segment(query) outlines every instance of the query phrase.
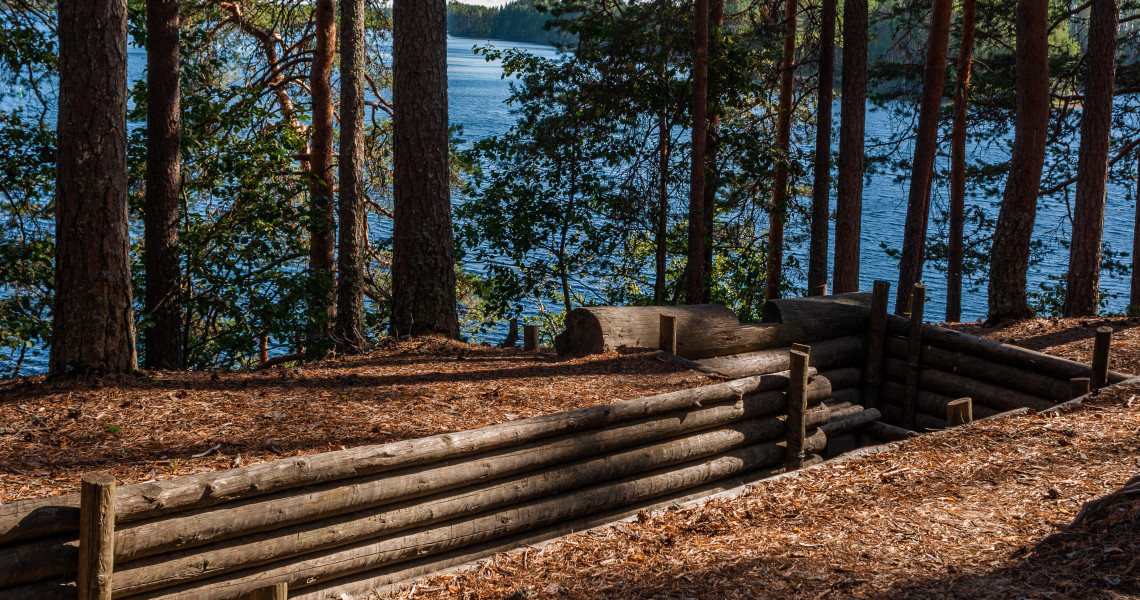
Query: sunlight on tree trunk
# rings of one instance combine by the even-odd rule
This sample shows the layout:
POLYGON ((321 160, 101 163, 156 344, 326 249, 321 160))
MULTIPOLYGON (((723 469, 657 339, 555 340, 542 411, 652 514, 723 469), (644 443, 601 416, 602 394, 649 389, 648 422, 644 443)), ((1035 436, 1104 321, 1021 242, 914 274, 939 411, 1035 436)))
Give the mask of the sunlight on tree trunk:
POLYGON ((311 177, 309 189, 314 221, 310 229, 310 244, 309 267, 314 277, 314 283, 325 290, 312 290, 310 315, 315 321, 310 332, 309 348, 321 346, 322 338, 335 317, 335 295, 333 288, 335 265, 336 224, 333 197, 334 172, 332 166, 333 129, 334 125, 332 93, 330 79, 336 55, 336 32, 334 0, 316 0, 314 6, 316 38, 313 63, 309 82, 312 95, 312 116, 310 162, 311 177))
POLYGON ((366 225, 364 185, 364 126, 365 20, 366 0, 341 0, 341 62, 340 139, 338 165, 339 192, 338 201, 339 230, 337 280, 336 341, 342 351, 360 352, 366 342, 364 317, 365 261, 363 246, 366 225))
POLYGON ((961 318, 961 296, 964 258, 964 226, 966 163, 965 149, 976 16, 976 0, 963 0, 961 12, 961 37, 958 51, 951 142, 950 208, 949 221, 949 251, 947 275, 946 322, 958 322, 961 318))
POLYGON ((808 277, 808 296, 825 294, 828 278, 828 238, 829 232, 833 89, 834 77, 834 52, 836 9, 836 0, 822 0, 821 11, 821 30, 819 58, 817 115, 811 224, 808 277))
POLYGON ((788 165, 790 158, 790 137, 795 60, 797 0, 785 0, 783 19, 785 31, 782 60, 776 138, 775 142, 777 151, 780 155, 775 167, 772 203, 769 213, 769 233, 765 291, 765 300, 775 299, 781 296, 784 236, 783 231, 787 213, 789 176, 788 165))
POLYGON ((837 185, 837 205, 833 279, 833 294, 854 292, 859 290, 861 220, 863 187, 868 33, 868 0, 844 0, 840 142, 837 185))

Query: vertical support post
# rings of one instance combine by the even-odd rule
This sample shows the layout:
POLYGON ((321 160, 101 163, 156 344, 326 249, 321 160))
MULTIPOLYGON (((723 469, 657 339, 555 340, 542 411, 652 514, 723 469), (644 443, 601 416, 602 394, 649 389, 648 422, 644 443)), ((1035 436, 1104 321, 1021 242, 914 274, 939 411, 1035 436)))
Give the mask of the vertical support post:
POLYGON ((255 590, 251 593, 250 600, 288 600, 288 584, 283 582, 274 585, 268 586, 255 590))
POLYGON ((79 600, 111 600, 113 564, 114 560, 115 496, 115 477, 105 472, 86 472, 81 478, 79 560, 77 585, 79 600))
POLYGON ((1110 349, 1113 328, 1107 326, 1103 326, 1098 328, 1096 332, 1092 368, 1091 388, 1095 390, 1105 387, 1107 383, 1107 377, 1109 365, 1110 349))
POLYGON ((660 314, 659 331, 659 349, 674 355, 677 355, 677 316, 660 314))
POLYGON ((948 426, 952 427, 967 424, 973 422, 972 407, 972 399, 968 397, 950 401, 947 405, 947 418, 948 426))
POLYGON ((1080 377, 1070 379, 1070 400, 1082 397, 1088 394, 1091 388, 1091 378, 1080 377))
POLYGON ((786 427, 787 440, 785 465, 788 470, 803 468, 806 457, 805 453, 807 398, 809 353, 797 350, 792 350, 789 357, 790 361, 789 382, 786 394, 787 398, 787 414, 786 427))
POLYGON ((914 431, 915 425, 916 400, 919 386, 919 373, 921 354, 923 316, 925 300, 925 285, 915 283, 911 297, 910 325, 909 332, 907 360, 907 371, 903 404, 903 426, 914 431))
POLYGON ((865 370, 863 399, 866 408, 877 408, 879 404, 879 394, 882 381, 883 362, 889 299, 890 283, 882 280, 874 281, 870 323, 867 342, 867 361, 865 370))
POLYGON ((538 352, 540 344, 539 326, 535 324, 535 325, 528 324, 523 326, 524 328, 524 351, 533 352, 538 352))

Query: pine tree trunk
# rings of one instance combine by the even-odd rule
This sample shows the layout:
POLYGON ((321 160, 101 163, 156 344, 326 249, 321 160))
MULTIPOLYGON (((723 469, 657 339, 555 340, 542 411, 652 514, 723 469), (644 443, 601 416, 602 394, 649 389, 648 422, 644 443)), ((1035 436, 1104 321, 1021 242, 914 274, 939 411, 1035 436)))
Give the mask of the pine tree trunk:
POLYGON ((397 0, 393 3, 394 131, 394 202, 395 208, 392 277, 392 307, 391 330, 394 335, 440 334, 458 338, 458 326, 450 196, 446 44, 446 3, 442 0, 397 0))
POLYGON ((1036 213, 1036 203, 1044 162, 1050 111, 1048 48, 1048 0, 1026 0, 1018 3, 1016 22, 1016 64, 1017 80, 1015 134, 1009 173, 994 234, 989 282, 989 322, 995 323, 1010 319, 1023 319, 1034 316, 1027 299, 1027 272, 1031 239, 1036 213))
POLYGON ((1134 220, 1134 231, 1130 293, 1129 308, 1128 312, 1130 316, 1140 309, 1140 153, 1137 154, 1137 169, 1136 206, 1134 220))
POLYGON ((814 175, 808 277, 808 294, 814 296, 826 293, 828 269, 828 245, 830 206, 830 193, 834 51, 836 11, 836 0, 821 0, 821 30, 819 56, 817 115, 817 125, 815 145, 814 175))
POLYGON ((364 122, 363 118, 365 51, 365 0, 340 0, 341 13, 340 140, 338 165, 339 195, 338 200, 339 234, 337 260, 337 314, 335 338, 342 352, 360 352, 366 343, 364 316, 364 294, 365 282, 363 244, 366 226, 363 179, 364 153, 364 122))
POLYGON ((838 294, 858 291, 859 285, 861 221, 863 183, 868 31, 868 0, 844 0, 840 145, 838 162, 835 255, 833 273, 833 293, 838 294))
POLYGON ((137 368, 131 284, 126 176, 126 139, 127 57, 126 0, 61 0, 58 11, 59 66, 58 143, 56 182, 56 255, 52 337, 48 370, 52 377, 69 377, 100 373, 131 372, 137 368))
POLYGON ((951 166, 949 232, 949 256, 948 261, 946 322, 959 322, 961 318, 961 296, 964 258, 965 165, 965 148, 975 28, 976 0, 963 0, 961 18, 961 36, 958 54, 951 140, 951 166))
POLYGON ((181 275, 179 249, 179 220, 181 167, 180 131, 179 0, 147 0, 147 86, 148 90, 146 192, 144 216, 145 310, 153 323, 145 332, 144 341, 146 364, 151 369, 178 369, 182 367, 181 275))
POLYGON ((336 29, 334 0, 314 0, 316 42, 309 84, 312 97, 312 114, 309 191, 314 220, 310 226, 309 268, 316 283, 324 289, 311 291, 309 307, 311 323, 309 349, 323 345, 322 338, 335 318, 335 294, 333 286, 335 270, 336 219, 333 197, 334 172, 332 168, 333 122, 333 105, 330 78, 336 55, 336 29))
MULTIPOLYGON (((669 127, 666 109, 662 109, 658 119, 658 148, 659 154, 658 177, 658 195, 655 261, 654 305, 662 305, 665 301, 665 289, 667 277, 667 242, 669 209, 668 186, 668 177, 670 148, 669 127)), ((662 81, 664 81, 664 72, 662 72, 662 81)))
POLYGON ((769 233, 765 291, 765 299, 769 300, 779 298, 782 279, 783 249, 783 228, 787 213, 788 193, 788 167, 787 162, 790 158, 790 137, 795 49, 797 6, 797 0, 785 0, 785 8, 783 16, 785 28, 776 137, 776 149, 782 155, 776 164, 774 176, 772 205, 769 212, 769 233))
POLYGON ((686 299, 689 304, 701 303, 704 289, 704 234, 706 229, 704 221, 704 206, 706 163, 705 150, 707 125, 709 0, 695 0, 693 79, 693 109, 691 166, 690 185, 688 259, 686 271, 686 299))
POLYGON ((914 284, 922 279, 934 162, 937 154, 939 126, 953 0, 933 0, 930 29, 912 166, 912 171, 895 309, 897 315, 909 313, 910 297, 914 284))
POLYGON ((1081 136, 1078 156, 1076 194, 1066 296, 1063 311, 1065 317, 1093 316, 1098 313, 1100 294, 1099 282, 1102 259, 1102 249, 1109 153, 1112 133, 1112 116, 1118 31, 1119 0, 1093 0, 1092 4, 1086 58, 1086 80, 1081 125, 1081 136))
MULTIPOLYGON (((708 90, 708 125, 706 131, 706 170, 703 205, 704 243, 703 270, 705 274, 705 283, 702 287, 702 303, 712 303, 711 288, 708 282, 712 269, 716 207, 716 195, 719 188, 718 147, 718 140, 720 125, 720 100, 722 93, 721 85, 716 73, 711 71, 708 90)), ((709 22, 712 27, 709 39, 709 56, 715 56, 721 39, 724 22, 724 0, 710 0, 710 10, 709 22)))

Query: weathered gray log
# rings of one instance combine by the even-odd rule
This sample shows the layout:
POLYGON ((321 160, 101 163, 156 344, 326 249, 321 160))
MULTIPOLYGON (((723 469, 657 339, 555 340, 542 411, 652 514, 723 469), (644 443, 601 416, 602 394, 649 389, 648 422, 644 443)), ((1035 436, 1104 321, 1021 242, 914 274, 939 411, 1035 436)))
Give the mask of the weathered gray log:
MULTIPOLYGON (((974 400, 975 409, 979 404, 1001 411, 1025 407, 1041 411, 1056 404, 1045 399, 1023 393, 1007 388, 987 383, 933 368, 922 368, 919 373, 919 384, 922 389, 954 398, 968 396, 974 400)), ((889 356, 884 362, 887 378, 896 380, 905 378, 907 366, 903 361, 889 356)))
POLYGON ((863 377, 861 368, 857 367, 844 367, 820 371, 819 376, 827 378, 830 381, 832 389, 836 391, 851 388, 856 388, 860 387, 863 377))
POLYGON ((901 441, 918 435, 916 432, 909 430, 880 421, 876 421, 869 424, 863 429, 863 433, 879 441, 891 442, 894 441, 901 441))
POLYGON ((762 322, 781 324, 770 341, 771 346, 789 346, 794 343, 807 343, 813 346, 813 365, 823 369, 815 360, 816 342, 847 336, 865 336, 870 320, 871 292, 857 292, 837 295, 774 299, 765 302, 762 311, 762 322))
POLYGON ((906 361, 905 391, 903 405, 903 428, 914 429, 914 415, 916 411, 916 397, 918 392, 919 368, 921 357, 921 342, 924 310, 926 297, 924 284, 916 283, 913 287, 910 298, 910 309, 906 361))
MULTIPOLYGON (((789 382, 787 390, 787 406, 786 427, 787 455, 785 465, 790 469, 802 468, 806 459, 805 442, 807 435, 807 421, 808 401, 807 397, 809 354, 801 349, 789 352, 790 367, 789 382)), ((830 414, 830 409, 824 406, 823 410, 830 414)))
POLYGON ((833 391, 830 397, 831 403, 837 403, 848 402, 852 404, 862 404, 862 396, 858 388, 847 388, 844 389, 833 391))
MULTIPOLYGON (((457 566, 470 564, 475 561, 499 552, 532 545, 574 532, 579 532, 648 511, 667 509, 689 501, 732 489, 786 472, 783 467, 774 467, 735 475, 677 493, 668 494, 607 511, 594 512, 584 517, 562 521, 555 525, 428 557, 340 578, 326 583, 316 584, 293 596, 293 600, 326 600, 341 598, 341 594, 360 597, 376 592, 381 594, 408 587, 424 576, 457 566)), ((807 465, 820 464, 823 460, 819 454, 813 454, 807 465)))
MULTIPOLYGON (((498 424, 484 428, 320 454, 295 457, 219 472, 206 473, 168 480, 123 486, 117 490, 116 513, 118 523, 127 522, 295 488, 461 457, 561 435, 598 428, 631 420, 721 401, 732 401, 744 395, 784 388, 788 383, 785 375, 765 375, 686 390, 498 424)), ((0 544, 55 533, 78 531, 79 521, 79 494, 18 502, 0 505, 0 544)))
MULTIPOLYGON (((679 411, 571 436, 533 441, 519 448, 494 451, 470 459, 384 473, 246 500, 220 513, 209 509, 170 515, 162 519, 124 524, 117 532, 116 561, 123 562, 162 552, 187 548, 318 519, 326 518, 531 471, 539 468, 606 454, 630 447, 784 411, 787 403, 784 392, 777 390, 748 395, 731 404, 713 404, 705 408, 679 411)), ((75 543, 65 537, 0 547, 0 588, 74 572, 76 556, 75 543)), ((830 386, 825 378, 815 377, 808 385, 809 404, 820 405, 830 394, 830 386)))
POLYGON ((678 337, 677 324, 677 317, 674 315, 669 315, 661 314, 660 321, 659 349, 672 354, 677 354, 677 341, 678 337))
MULTIPOLYGON (((534 473, 418 499, 378 510, 373 509, 276 530, 190 551, 159 555, 117 566, 115 579, 115 596, 119 598, 252 567, 303 554, 325 550, 410 529, 518 504, 685 462, 711 457, 740 448, 783 437, 786 419, 782 416, 751 420, 669 441, 635 448, 534 473)), ((827 422, 828 410, 821 406, 806 414, 807 426, 815 428, 827 422)))
POLYGON ((971 398, 966 397, 954 400, 947 404, 946 410, 948 426, 953 427, 963 425, 970 423, 974 421, 972 402, 971 398))
MULTIPOLYGON (((940 370, 1000 386, 1056 402, 1069 400, 1069 383, 1034 371, 1014 367, 954 351, 923 344, 921 354, 922 365, 934 367, 940 370)), ((908 347, 907 339, 891 336, 885 341, 888 355, 897 358, 905 358, 908 347)))
POLYGON ((1106 326, 1102 326, 1097 328, 1095 336, 1092 366, 1091 385, 1091 389, 1096 390, 1105 387, 1108 381, 1109 363, 1111 340, 1113 331, 1111 327, 1106 326))
POLYGON ((100 472, 87 472, 81 476, 81 509, 79 538, 78 593, 79 600, 112 600, 112 575, 114 566, 115 526, 115 479, 111 474, 100 472))
POLYGON ((851 415, 869 410, 862 406, 854 403, 843 402, 839 404, 825 404, 830 411, 830 416, 832 421, 842 419, 851 415))
MULTIPOLYGON (((788 354, 791 350, 790 346, 739 354, 700 359, 699 363, 716 371, 730 376, 739 377, 789 370, 788 354)), ((862 337, 844 337, 816 342, 811 345, 812 366, 822 372, 862 364, 865 341, 862 337)))
POLYGON ((772 333, 766 329, 753 329, 744 333, 734 312, 726 307, 717 305, 690 305, 686 306, 609 306, 579 307, 566 315, 566 329, 555 342, 560 354, 573 353, 594 354, 617 350, 622 347, 658 348, 660 341, 660 319, 662 315, 676 317, 676 329, 685 333, 679 337, 675 354, 692 359, 711 356, 724 352, 742 351, 758 344, 763 345, 772 333))
POLYGON ((881 413, 876 409, 866 409, 857 411, 838 417, 832 416, 831 421, 819 427, 829 439, 835 436, 840 436, 857 430, 864 427, 868 424, 881 418, 881 413))
MULTIPOLYGON (((921 412, 915 412, 915 426, 917 431, 922 431, 946 429, 948 426, 946 420, 921 412)), ((902 421, 902 409, 901 405, 889 403, 884 398, 878 409, 882 414, 881 420, 889 424, 901 427, 902 421)))
MULTIPOLYGON (((1092 377, 1092 366, 1015 346, 1005 344, 928 324, 923 327, 923 340, 927 344, 941 348, 960 352, 980 358, 1036 372, 1059 379, 1066 380, 1076 377, 1092 377)), ((887 324, 888 334, 906 337, 908 328, 908 320, 890 314, 887 324)), ((1107 378, 1109 383, 1119 383, 1134 376, 1109 370, 1107 378)))
MULTIPOLYGON (((618 481, 475 516, 454 520, 388 537, 362 542, 333 551, 304 556, 204 580, 139 595, 149 600, 187 600, 203 598, 226 600, 239 598, 257 588, 286 581, 295 590, 330 581, 337 578, 534 529, 594 512, 607 510, 676 491, 692 488, 727 477, 782 462, 786 451, 784 443, 756 445, 736 450, 717 457, 623 479, 618 481)), ((827 441, 821 432, 809 440, 809 449, 822 451, 827 441)))
MULTIPOLYGON (((879 392, 878 388, 882 381, 882 365, 888 310, 890 283, 882 280, 875 280, 873 288, 873 293, 867 340, 866 352, 867 356, 865 367, 863 398, 867 406, 871 408, 877 406, 879 392)), ((844 386, 834 385, 837 389, 844 386)))
MULTIPOLYGON (((923 390, 916 395, 917 410, 936 417, 946 419, 948 415, 948 407, 956 398, 923 390)), ((903 385, 897 381, 888 380, 883 382, 881 390, 881 399, 885 402, 896 404, 901 406, 904 395, 903 385)), ((973 405, 972 409, 977 418, 989 417, 1002 411, 985 406, 973 405)))

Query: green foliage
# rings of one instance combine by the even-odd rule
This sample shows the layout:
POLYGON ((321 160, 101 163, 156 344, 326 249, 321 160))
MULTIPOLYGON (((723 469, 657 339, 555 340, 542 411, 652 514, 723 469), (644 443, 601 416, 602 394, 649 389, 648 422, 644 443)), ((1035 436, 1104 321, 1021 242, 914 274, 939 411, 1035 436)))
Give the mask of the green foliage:
POLYGON ((497 39, 540 44, 546 44, 565 40, 558 32, 547 27, 547 23, 551 18, 544 4, 535 0, 514 0, 500 7, 490 7, 471 5, 453 1, 448 4, 447 24, 448 33, 455 36, 485 39, 497 39))

